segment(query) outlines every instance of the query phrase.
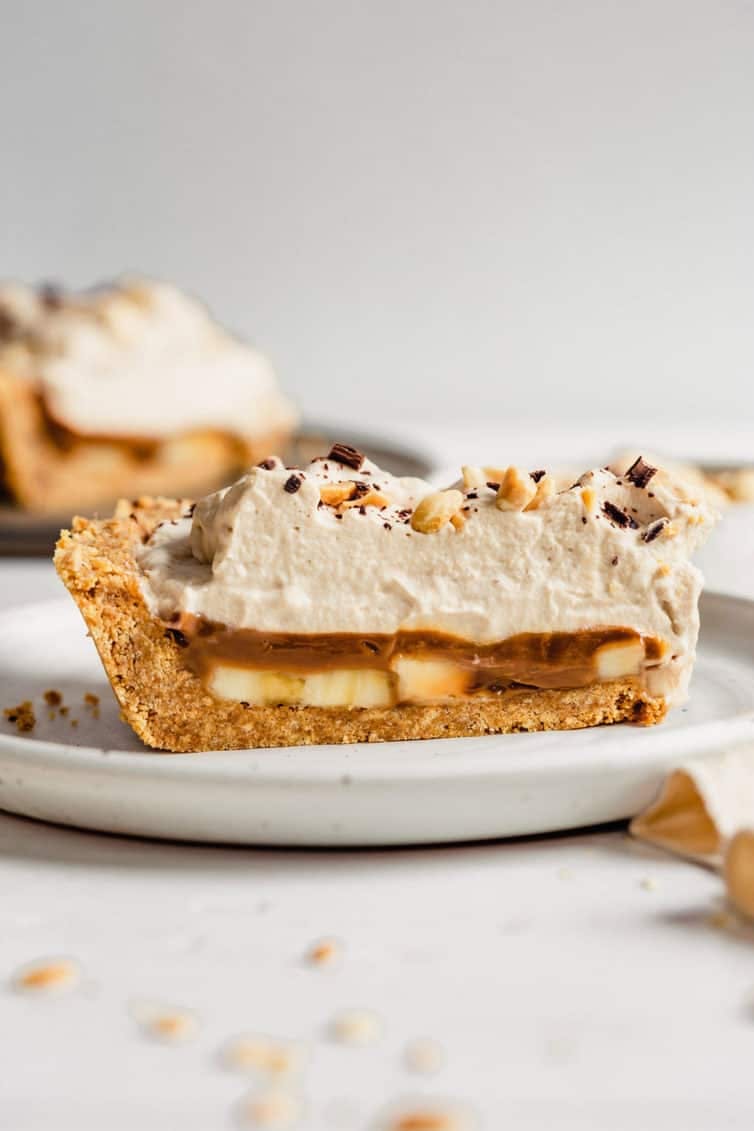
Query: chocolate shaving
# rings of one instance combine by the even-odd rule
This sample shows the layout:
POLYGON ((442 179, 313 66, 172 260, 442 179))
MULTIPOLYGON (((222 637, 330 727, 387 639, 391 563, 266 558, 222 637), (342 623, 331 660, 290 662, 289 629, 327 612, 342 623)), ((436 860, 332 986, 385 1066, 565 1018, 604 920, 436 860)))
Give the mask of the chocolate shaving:
POLYGON ((639 456, 625 473, 626 477, 638 488, 645 488, 658 470, 644 461, 643 457, 639 456))
POLYGON ((354 500, 360 498, 369 493, 372 488, 369 484, 361 482, 354 482, 350 493, 349 500, 354 500))
POLYGON ((350 467, 358 471, 362 466, 366 457, 362 452, 352 446, 340 443, 334 443, 326 458, 350 467))
POLYGON ((287 479, 284 485, 284 489, 287 493, 294 494, 300 489, 303 481, 302 477, 294 474, 287 479))
POLYGON ((500 483, 491 481, 486 482, 487 487, 492 490, 495 491, 499 490, 500 486, 500 483))
POLYGON ((611 565, 615 567, 618 563, 619 559, 617 555, 611 559, 611 565))
POLYGON ((275 468, 277 464, 277 460, 273 457, 269 457, 259 462, 257 466, 261 469, 267 470, 271 470, 275 468))
POLYGON ((637 528, 638 524, 631 515, 621 509, 607 500, 603 505, 602 509, 605 515, 616 525, 622 528, 630 527, 631 528, 637 528))
POLYGON ((668 520, 663 518, 652 523, 642 535, 642 540, 646 543, 650 543, 656 539, 661 533, 664 528, 667 524, 668 520))
POLYGON ((533 481, 537 484, 544 477, 546 473, 545 469, 538 469, 529 473, 533 481))
POLYGON ((478 499, 478 492, 472 490, 466 493, 466 498, 469 499, 478 499))

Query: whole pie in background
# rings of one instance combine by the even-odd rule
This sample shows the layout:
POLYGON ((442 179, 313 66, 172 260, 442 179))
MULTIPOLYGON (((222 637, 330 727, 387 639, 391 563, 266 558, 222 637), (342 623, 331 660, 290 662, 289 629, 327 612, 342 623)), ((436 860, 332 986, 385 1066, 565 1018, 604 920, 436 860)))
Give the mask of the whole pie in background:
POLYGON ((126 278, 85 292, 67 293, 48 286, 36 288, 17 283, 0 284, 0 490, 8 503, 38 515, 85 510, 113 502, 120 494, 197 494, 226 482, 270 452, 286 447, 297 420, 294 408, 280 390, 267 358, 217 324, 202 304, 168 283, 126 278))

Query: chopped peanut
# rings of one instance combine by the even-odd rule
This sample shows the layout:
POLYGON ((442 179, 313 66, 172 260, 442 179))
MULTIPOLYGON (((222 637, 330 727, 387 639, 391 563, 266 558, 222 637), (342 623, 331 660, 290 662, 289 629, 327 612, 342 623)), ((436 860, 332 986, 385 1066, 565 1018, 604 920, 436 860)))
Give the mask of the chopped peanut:
POLYGON ((464 497, 460 491, 454 489, 435 492, 422 499, 415 509, 411 521, 411 526, 415 531, 426 534, 435 533, 448 523, 460 509, 464 501, 464 497))
POLYGON ((342 482, 323 484, 320 489, 320 500, 327 505, 343 509, 361 506, 372 506, 381 507, 389 505, 389 500, 378 491, 364 483, 352 481, 342 481, 342 482))
POLYGON ((554 477, 546 473, 536 485, 536 492, 533 499, 524 509, 528 511, 537 509, 548 499, 554 495, 556 490, 554 477))
POLYGON ((495 500, 498 509, 520 511, 525 510, 537 494, 537 487, 527 472, 512 466, 505 471, 495 500))
POLYGON ((389 500, 377 490, 370 489, 366 495, 350 498, 343 503, 341 509, 345 510, 353 507, 366 506, 383 507, 389 505, 389 500))
POLYGON ((469 465, 465 465, 461 468, 463 485, 465 490, 471 490, 484 487, 488 478, 483 468, 469 465))
POLYGON ((354 484, 348 480, 343 482, 331 483, 325 484, 320 487, 320 497, 323 503, 332 506, 339 506, 347 501, 350 497, 353 491, 354 484))

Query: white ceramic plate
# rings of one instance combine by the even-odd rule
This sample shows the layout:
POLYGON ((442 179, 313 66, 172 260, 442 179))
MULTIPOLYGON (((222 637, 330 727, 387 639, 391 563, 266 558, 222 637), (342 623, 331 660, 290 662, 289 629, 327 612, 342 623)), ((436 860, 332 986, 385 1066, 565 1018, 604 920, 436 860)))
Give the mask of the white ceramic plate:
POLYGON ((571 828, 629 817, 651 799, 665 771, 676 763, 754 734, 754 601, 709 594, 702 601, 703 632, 690 702, 658 727, 615 726, 565 733, 527 734, 418 742, 169 755, 147 751, 118 717, 118 709, 78 613, 69 600, 33 605, 0 615, 0 685, 4 707, 32 698, 38 722, 32 734, 18 734, 11 722, 0 721, 0 807, 19 814, 109 832, 199 841, 289 845, 384 845, 494 838, 571 828), (70 714, 50 720, 42 695, 47 688, 62 691, 70 714), (82 700, 91 691, 102 698, 99 719, 82 700))

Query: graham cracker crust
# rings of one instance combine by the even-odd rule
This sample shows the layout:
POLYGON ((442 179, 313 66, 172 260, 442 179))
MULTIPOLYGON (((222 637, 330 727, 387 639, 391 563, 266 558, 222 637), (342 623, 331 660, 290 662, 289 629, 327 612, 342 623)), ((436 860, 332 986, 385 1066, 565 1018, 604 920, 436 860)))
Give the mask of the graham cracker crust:
POLYGON ((0 491, 25 510, 40 515, 70 514, 73 508, 110 507, 126 490, 134 495, 177 493, 205 494, 270 454, 285 447, 290 434, 277 430, 255 439, 203 428, 145 442, 136 438, 75 434, 54 424, 45 413, 44 404, 32 382, 0 370, 0 491))
POLYGON ((180 516, 190 504, 183 500, 141 498, 132 503, 121 501, 112 520, 73 519, 72 530, 62 532, 55 554, 56 569, 80 609, 119 702, 122 716, 144 743, 158 750, 173 752, 473 736, 527 731, 568 730, 621 722, 649 725, 660 722, 666 713, 665 699, 649 696, 638 677, 630 677, 568 690, 514 690, 493 699, 475 699, 435 705, 345 709, 289 706, 257 707, 215 698, 181 662, 181 646, 151 615, 140 593, 132 546, 150 533, 158 521, 180 516))

